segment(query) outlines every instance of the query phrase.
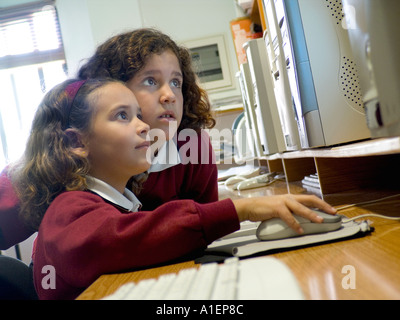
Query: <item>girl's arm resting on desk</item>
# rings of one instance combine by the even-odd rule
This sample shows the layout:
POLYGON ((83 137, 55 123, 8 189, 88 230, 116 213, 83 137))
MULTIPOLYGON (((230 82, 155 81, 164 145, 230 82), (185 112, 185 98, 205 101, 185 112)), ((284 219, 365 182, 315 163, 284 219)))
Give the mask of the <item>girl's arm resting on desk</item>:
POLYGON ((66 282, 75 287, 86 287, 102 274, 153 265, 171 260, 185 255, 196 250, 205 248, 208 244, 220 237, 239 228, 239 223, 235 208, 230 199, 210 204, 199 204, 190 200, 172 201, 151 212, 138 212, 122 213, 97 195, 87 192, 76 191, 63 193, 55 199, 47 211, 40 228, 36 249, 34 263, 39 273, 43 265, 53 265, 58 275, 66 282))

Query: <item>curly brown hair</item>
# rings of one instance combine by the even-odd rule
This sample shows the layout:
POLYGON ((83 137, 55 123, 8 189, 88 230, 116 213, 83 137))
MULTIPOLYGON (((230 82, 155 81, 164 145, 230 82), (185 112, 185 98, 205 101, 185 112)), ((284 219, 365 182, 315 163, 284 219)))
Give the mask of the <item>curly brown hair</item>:
POLYGON ((142 28, 136 30, 120 34, 111 38, 99 46, 94 54, 80 69, 78 73, 79 78, 84 79, 102 77, 109 77, 126 82, 133 78, 146 64, 149 58, 155 54, 161 54, 167 50, 171 50, 175 54, 178 59, 183 76, 183 81, 182 90, 184 102, 183 109, 183 116, 178 130, 189 128, 198 131, 204 128, 212 128, 215 124, 215 120, 212 115, 210 102, 206 91, 199 86, 197 82, 197 78, 193 68, 190 52, 187 48, 180 46, 167 35, 155 29, 149 28, 142 28))

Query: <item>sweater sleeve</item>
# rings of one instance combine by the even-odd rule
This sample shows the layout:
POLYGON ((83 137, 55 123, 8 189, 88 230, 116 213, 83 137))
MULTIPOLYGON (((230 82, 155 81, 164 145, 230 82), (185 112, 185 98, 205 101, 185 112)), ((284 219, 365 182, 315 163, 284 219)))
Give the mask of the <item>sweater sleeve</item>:
POLYGON ((151 212, 122 213, 98 196, 87 192, 72 191, 64 193, 56 198, 49 208, 40 226, 35 255, 36 279, 41 277, 40 270, 45 265, 53 265, 62 282, 77 288, 83 288, 89 285, 102 274, 163 263, 182 256, 199 249, 204 249, 210 243, 218 238, 239 228, 239 223, 234 205, 230 199, 209 204, 199 204, 189 200, 172 201, 151 212))
POLYGON ((18 217, 19 207, 19 200, 9 179, 7 173, 6 169, 0 173, 0 250, 5 250, 16 244, 25 240, 35 232, 29 229, 18 217))

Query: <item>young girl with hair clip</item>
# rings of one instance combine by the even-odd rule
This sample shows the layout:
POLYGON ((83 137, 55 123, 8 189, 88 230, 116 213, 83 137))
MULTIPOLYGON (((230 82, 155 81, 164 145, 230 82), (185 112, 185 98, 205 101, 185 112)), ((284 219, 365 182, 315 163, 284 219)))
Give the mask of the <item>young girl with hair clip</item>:
POLYGON ((170 261, 205 248, 211 242, 239 228, 239 222, 246 220, 259 221, 279 217, 300 234, 301 229, 292 212, 316 222, 321 222, 320 218, 306 206, 312 206, 334 214, 334 210, 322 200, 313 196, 278 196, 233 200, 228 199, 202 205, 192 200, 169 201, 152 211, 140 211, 140 203, 133 192, 124 187, 133 174, 138 188, 142 182, 135 178, 150 167, 146 157, 150 144, 146 139, 150 127, 141 120, 142 114, 134 94, 122 83, 115 80, 89 80, 83 81, 68 81, 57 86, 46 95, 35 115, 25 153, 21 162, 9 169, 20 200, 24 218, 32 227, 39 230, 33 257, 34 283, 40 299, 74 299, 102 274, 149 266, 170 261), (52 265, 55 275, 55 286, 49 288, 42 270, 52 265))

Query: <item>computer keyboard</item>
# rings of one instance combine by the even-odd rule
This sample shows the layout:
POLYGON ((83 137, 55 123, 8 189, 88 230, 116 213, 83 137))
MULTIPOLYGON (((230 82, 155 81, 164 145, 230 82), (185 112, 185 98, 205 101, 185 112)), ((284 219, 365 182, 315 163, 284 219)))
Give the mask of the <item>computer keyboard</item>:
POLYGON ((300 300, 304 298, 296 279, 289 268, 278 259, 270 257, 262 257, 243 260, 235 258, 228 258, 223 264, 211 263, 202 265, 198 268, 183 269, 177 274, 171 274, 163 275, 156 279, 142 280, 136 284, 132 282, 122 286, 114 293, 104 298, 106 300, 266 300, 270 299, 277 300, 300 300))

